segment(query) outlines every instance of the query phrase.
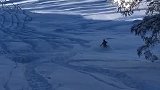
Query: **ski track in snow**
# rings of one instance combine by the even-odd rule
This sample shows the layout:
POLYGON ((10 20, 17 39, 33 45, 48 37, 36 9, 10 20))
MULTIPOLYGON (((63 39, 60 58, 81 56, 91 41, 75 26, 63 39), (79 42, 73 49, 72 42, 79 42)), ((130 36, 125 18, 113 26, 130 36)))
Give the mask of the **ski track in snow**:
POLYGON ((48 82, 42 75, 38 74, 35 70, 35 66, 32 65, 34 65, 33 62, 30 66, 30 64, 26 66, 26 68, 25 73, 24 73, 27 80, 29 84, 32 89, 33 90, 53 90, 52 87, 53 86, 49 83, 48 82))
MULTIPOLYGON (((18 63, 24 63, 33 62, 38 58, 35 56, 33 56, 29 54, 36 53, 42 53, 36 50, 38 49, 37 46, 38 44, 33 41, 35 40, 42 40, 46 41, 46 43, 53 45, 54 51, 55 49, 55 45, 53 44, 57 44, 57 46, 61 46, 61 45, 65 47, 71 47, 69 46, 64 44, 58 40, 56 42, 56 39, 64 38, 69 40, 73 42, 78 44, 78 42, 81 46, 85 46, 85 44, 87 41, 76 38, 67 37, 61 36, 54 34, 45 33, 34 31, 27 31, 23 30, 19 31, 6 29, 2 29, 3 34, 5 34, 12 37, 14 39, 12 39, 8 42, 15 42, 15 40, 19 42, 25 43, 32 46, 31 47, 30 50, 29 50, 26 52, 14 52, 10 50, 9 49, 6 44, 7 43, 1 43, 1 47, 3 50, 5 55, 15 62, 18 63)), ((33 63, 26 65, 26 69, 24 74, 29 84, 32 89, 33 90, 53 90, 51 84, 49 84, 47 80, 42 76, 35 71, 35 64, 33 63)), ((8 84, 6 85, 5 86, 6 90, 9 90, 10 86, 9 88, 8 84)))
MULTIPOLYGON (((111 77, 116 79, 121 82, 128 87, 137 89, 138 90, 148 90, 144 87, 145 83, 144 82, 140 82, 136 80, 133 79, 126 74, 122 72, 114 70, 108 69, 104 68, 106 69, 104 69, 100 67, 81 66, 77 66, 69 64, 72 63, 72 61, 70 59, 68 62, 64 62, 60 60, 69 59, 69 57, 64 55, 63 56, 64 57, 57 57, 53 60, 52 61, 53 63, 69 68, 81 73, 86 74, 101 82, 114 87, 118 89, 126 89, 113 83, 108 82, 92 74, 96 73, 111 77)), ((73 62, 75 62, 76 62, 76 60, 74 61, 73 59, 73 62)), ((58 55, 58 56, 62 56, 62 55, 58 55)), ((82 61, 86 61, 88 60, 84 60, 82 61)))

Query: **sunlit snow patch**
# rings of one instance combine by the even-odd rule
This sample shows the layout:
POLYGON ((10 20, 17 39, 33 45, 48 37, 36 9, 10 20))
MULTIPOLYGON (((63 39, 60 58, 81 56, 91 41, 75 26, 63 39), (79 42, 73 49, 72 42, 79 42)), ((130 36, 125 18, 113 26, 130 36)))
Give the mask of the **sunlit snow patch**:
POLYGON ((143 10, 141 11, 137 11, 131 16, 126 16, 128 17, 121 15, 123 14, 115 12, 106 14, 105 13, 103 14, 99 14, 89 15, 83 16, 87 19, 98 20, 121 20, 128 21, 141 20, 145 15, 145 11, 143 10))

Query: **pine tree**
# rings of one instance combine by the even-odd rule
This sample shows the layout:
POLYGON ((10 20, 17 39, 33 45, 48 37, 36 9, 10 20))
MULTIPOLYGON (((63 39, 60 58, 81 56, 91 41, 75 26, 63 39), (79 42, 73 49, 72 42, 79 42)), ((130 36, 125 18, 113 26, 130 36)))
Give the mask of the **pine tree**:
POLYGON ((132 26, 131 31, 133 33, 138 36, 139 36, 143 39, 144 43, 145 44, 141 46, 137 49, 137 53, 139 57, 143 55, 144 55, 147 60, 151 60, 152 62, 158 59, 158 57, 157 56, 153 54, 152 50, 155 45, 160 44, 160 1, 158 0, 131 0, 129 1, 131 2, 127 2, 130 0, 119 0, 115 0, 115 4, 116 2, 118 7, 118 12, 119 12, 126 16, 131 15, 135 12, 134 11, 138 9, 137 7, 143 2, 147 2, 148 4, 146 10, 146 15, 143 20, 138 22, 134 25, 132 26))

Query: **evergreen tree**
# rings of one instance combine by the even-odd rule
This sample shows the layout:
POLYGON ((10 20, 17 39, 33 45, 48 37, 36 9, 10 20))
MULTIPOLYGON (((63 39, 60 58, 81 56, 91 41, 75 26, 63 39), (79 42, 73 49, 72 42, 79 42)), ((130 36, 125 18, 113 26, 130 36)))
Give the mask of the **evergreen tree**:
POLYGON ((143 39, 144 43, 144 45, 140 46, 137 50, 137 54, 140 56, 144 55, 147 60, 149 60, 154 61, 158 59, 158 57, 152 53, 152 50, 154 46, 160 43, 160 1, 158 0, 115 0, 113 1, 117 4, 118 8, 118 12, 119 12, 126 16, 131 15, 135 12, 134 11, 138 9, 137 7, 141 4, 139 3, 146 2, 147 5, 148 3, 146 10, 146 15, 143 20, 138 22, 134 25, 132 26, 131 31, 133 33, 138 36, 139 36, 143 39))

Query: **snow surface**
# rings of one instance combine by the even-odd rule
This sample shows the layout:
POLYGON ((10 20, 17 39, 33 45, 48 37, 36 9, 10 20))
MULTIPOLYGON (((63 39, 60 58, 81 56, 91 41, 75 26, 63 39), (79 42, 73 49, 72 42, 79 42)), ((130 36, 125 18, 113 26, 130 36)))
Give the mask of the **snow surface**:
MULTIPOLYGON (((16 2, 19 4, 23 7, 23 9, 29 10, 36 13, 46 13, 59 14, 80 15, 84 17, 84 18, 98 20, 127 20, 125 19, 132 21, 136 19, 142 19, 142 16, 146 15, 144 10, 140 11, 136 11, 132 16, 126 17, 125 17, 119 13, 117 13, 117 9, 113 3, 111 3, 111 0, 105 1, 107 0, 46 0, 48 1, 44 0, 28 0, 26 1, 16 2), (19 3, 23 3, 26 2, 25 4, 21 4, 19 3)), ((146 5, 145 3, 142 3, 139 9, 143 9, 146 5)))
MULTIPOLYGON (((26 3, 22 3, 23 8, 32 8, 28 10, 34 11, 32 10, 35 8, 40 8, 41 12, 45 5, 47 8, 50 4, 54 6, 49 9, 54 11, 52 12, 54 13, 30 13, 31 17, 32 15, 33 21, 27 25, 29 26, 23 30, 0 30, 1 38, 0 49, 1 53, 0 58, 0 90, 160 90, 160 65, 159 61, 152 63, 145 60, 137 56, 136 51, 137 47, 143 44, 143 43, 139 37, 137 37, 130 33, 130 27, 135 23, 129 20, 124 21, 124 20, 96 20, 88 19, 84 18, 83 12, 76 7, 77 10, 73 11, 68 10, 73 13, 78 12, 81 14, 67 15, 68 11, 63 14, 55 11, 58 10, 62 10, 72 8, 76 5, 80 8, 84 8, 84 4, 87 8, 91 7, 91 10, 85 9, 89 12, 99 13, 96 11, 96 7, 103 7, 104 10, 103 4, 106 5, 103 0, 47 0, 49 1, 41 0, 38 1, 30 0, 34 2, 29 1, 26 3), (109 42, 109 48, 104 49, 99 46, 104 38, 109 42), (94 6, 96 6, 94 11, 93 8, 94 6)), ((94 17, 99 18, 99 15, 94 17)), ((142 16, 136 15, 140 18, 142 16)), ((92 13, 86 13, 90 15, 92 13)), ((47 10, 42 11, 44 12, 47 10)))

